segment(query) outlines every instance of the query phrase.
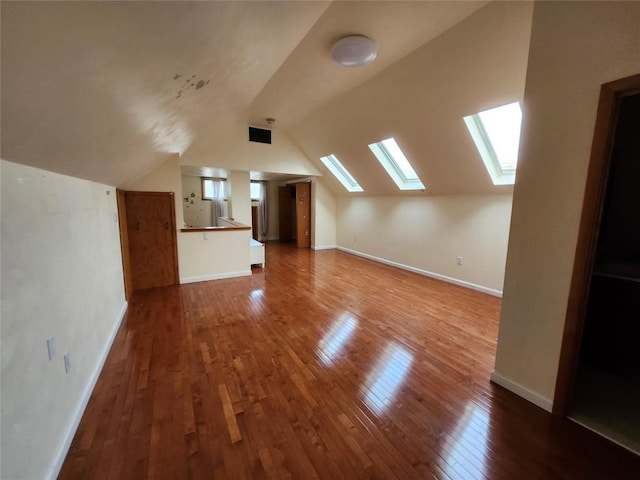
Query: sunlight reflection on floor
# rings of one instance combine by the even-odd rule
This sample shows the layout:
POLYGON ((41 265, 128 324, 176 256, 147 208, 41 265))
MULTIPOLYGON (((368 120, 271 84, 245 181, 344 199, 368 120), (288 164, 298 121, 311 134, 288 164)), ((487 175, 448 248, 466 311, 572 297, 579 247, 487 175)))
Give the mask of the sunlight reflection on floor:
POLYGON ((317 349, 317 353, 321 360, 326 366, 330 366, 337 358, 356 328, 358 323, 357 319, 345 312, 335 320, 330 329, 318 343, 317 349))
POLYGON ((365 403, 377 414, 381 414, 391 405, 398 390, 411 368, 413 360, 413 355, 398 343, 393 342, 388 344, 383 351, 375 366, 369 373, 365 381, 364 394, 365 392, 365 403))
POLYGON ((488 412, 473 403, 469 403, 463 415, 459 420, 454 431, 448 437, 442 453, 443 462, 442 467, 446 475, 456 478, 462 475, 472 478, 487 478, 487 458, 488 450, 487 446, 488 440, 490 416, 488 412))

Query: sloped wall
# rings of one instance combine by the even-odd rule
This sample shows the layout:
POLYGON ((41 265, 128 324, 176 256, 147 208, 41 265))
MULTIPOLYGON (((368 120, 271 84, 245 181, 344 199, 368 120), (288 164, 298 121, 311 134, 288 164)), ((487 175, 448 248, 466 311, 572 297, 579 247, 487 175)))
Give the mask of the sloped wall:
POLYGON ((33 479, 54 478, 57 474, 126 307, 124 292, 115 188, 14 163, 1 161, 1 224, 2 234, 1 257, 1 401, 2 461, 0 477, 4 479, 33 479), (56 340, 58 354, 50 361, 48 357, 46 339, 53 336, 56 340), (71 353, 72 369, 65 374, 64 354, 71 353))

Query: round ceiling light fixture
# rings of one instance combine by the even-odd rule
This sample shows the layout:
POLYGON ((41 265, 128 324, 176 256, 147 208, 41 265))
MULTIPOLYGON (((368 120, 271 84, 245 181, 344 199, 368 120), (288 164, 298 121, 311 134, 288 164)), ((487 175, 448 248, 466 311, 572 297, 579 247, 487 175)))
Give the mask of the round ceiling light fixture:
POLYGON ((357 67, 367 65, 374 61, 377 55, 377 51, 375 43, 370 38, 360 35, 350 35, 340 39, 333 45, 331 53, 334 61, 346 67, 357 67))

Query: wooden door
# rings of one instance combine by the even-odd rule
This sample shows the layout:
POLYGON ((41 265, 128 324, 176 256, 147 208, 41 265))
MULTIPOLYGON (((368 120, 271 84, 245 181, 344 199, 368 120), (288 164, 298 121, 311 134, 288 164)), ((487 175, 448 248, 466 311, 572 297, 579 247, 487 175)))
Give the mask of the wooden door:
POLYGON ((251 207, 252 229, 252 238, 257 241, 259 240, 258 224, 259 224, 258 206, 253 206, 251 207))
POLYGON ((120 235, 121 252, 123 267, 123 273, 125 293, 126 300, 129 301, 133 290, 131 270, 130 254, 126 208, 126 192, 117 188, 117 202, 119 229, 120 235))
POLYGON ((178 273, 174 194, 161 192, 126 192, 125 196, 128 238, 129 242, 131 276, 133 290, 170 285, 179 283, 178 273))
POLYGON ((284 186, 282 187, 278 187, 278 197, 279 227, 279 240, 283 242, 290 241, 292 240, 292 212, 293 208, 292 195, 292 187, 288 186, 284 186))
POLYGON ((296 215, 297 237, 297 248, 310 248, 311 234, 311 201, 310 203, 311 185, 309 182, 295 184, 296 190, 296 215))

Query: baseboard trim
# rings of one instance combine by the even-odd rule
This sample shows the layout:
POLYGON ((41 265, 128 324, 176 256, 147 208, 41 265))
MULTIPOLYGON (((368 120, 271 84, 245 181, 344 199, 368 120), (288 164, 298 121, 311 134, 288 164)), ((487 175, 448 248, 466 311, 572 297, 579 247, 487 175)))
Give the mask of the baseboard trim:
POLYGON ((311 248, 316 251, 335 249, 336 249, 336 245, 322 245, 318 246, 312 246, 311 248))
POLYGON ((250 269, 245 271, 229 272, 224 273, 207 275, 191 277, 183 277, 179 280, 181 284, 193 283, 205 281, 216 280, 246 276, 250 276, 252 273, 250 269))
POLYGON ((362 257, 373 261, 405 270, 432 278, 468 288, 501 298, 503 292, 498 290, 493 289, 479 285, 432 272, 421 269, 396 262, 371 255, 344 247, 338 245, 335 248, 346 253, 362 257))
POLYGON ((550 398, 543 396, 516 382, 494 371, 491 374, 491 381, 496 384, 501 386, 519 396, 550 413, 552 412, 553 403, 550 398))
POLYGON ((125 301, 117 320, 114 324, 97 364, 88 381, 75 415, 71 423, 54 463, 50 468, 47 480, 55 480, 58 476, 69 450, 70 446, 86 408, 113 343, 124 318, 128 307, 128 302, 125 301))

